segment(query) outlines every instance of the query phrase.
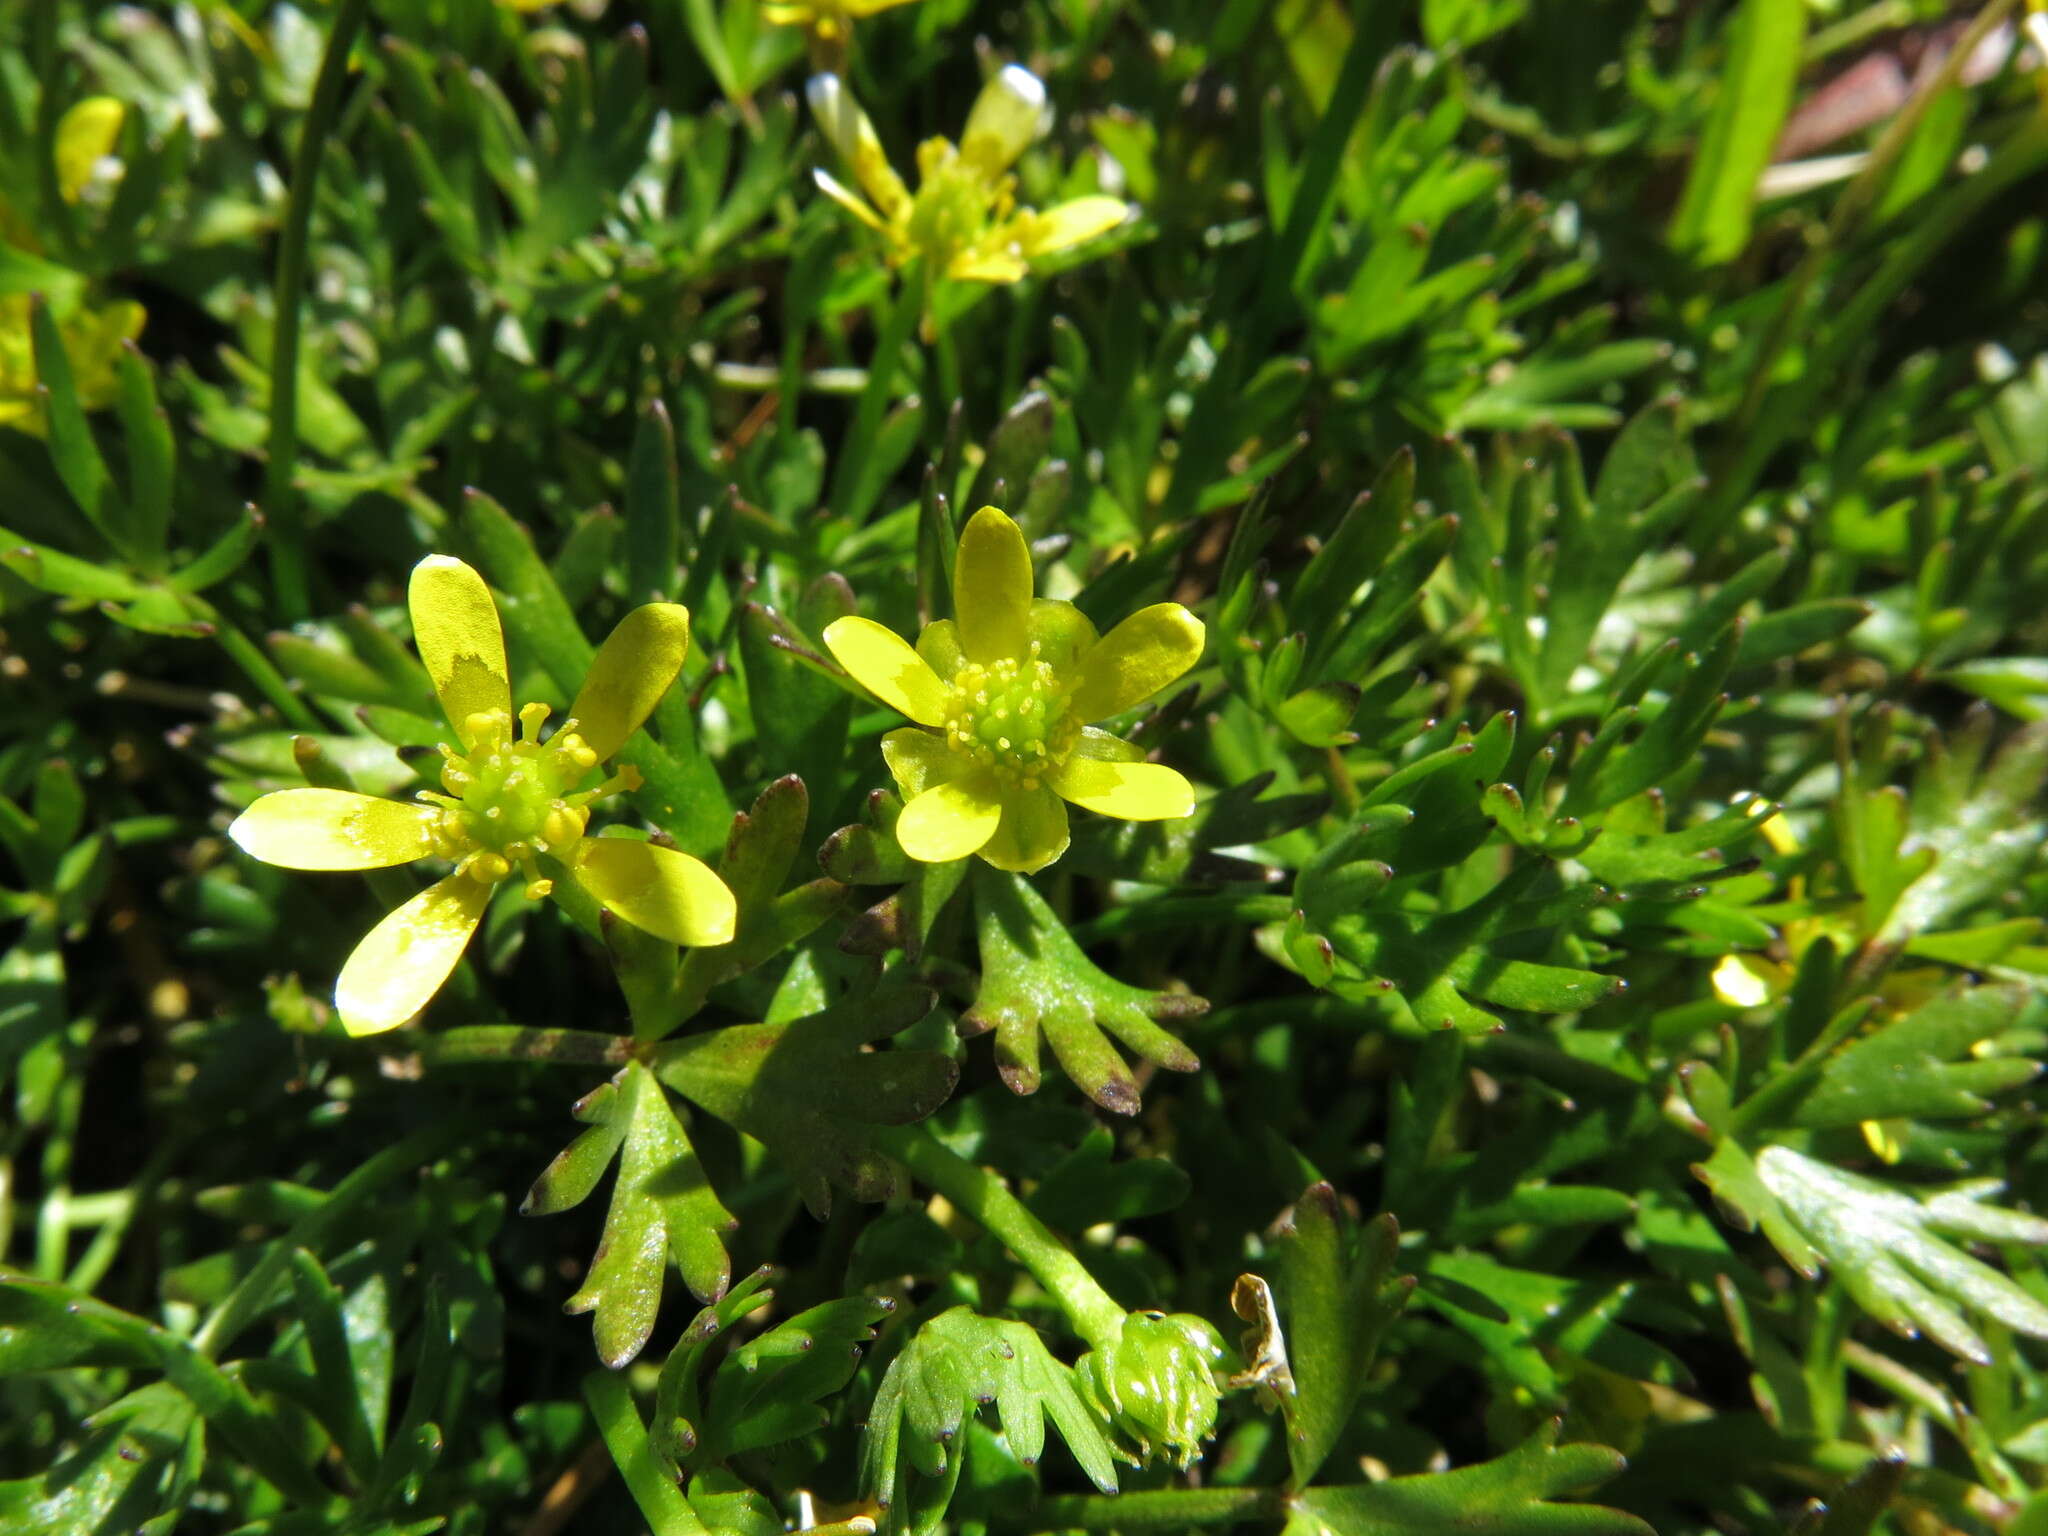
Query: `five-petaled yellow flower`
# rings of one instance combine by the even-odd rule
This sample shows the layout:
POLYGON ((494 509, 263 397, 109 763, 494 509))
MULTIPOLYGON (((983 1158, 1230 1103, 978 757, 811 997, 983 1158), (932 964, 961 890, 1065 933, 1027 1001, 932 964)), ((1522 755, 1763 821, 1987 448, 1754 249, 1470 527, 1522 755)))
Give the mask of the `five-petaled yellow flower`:
POLYGON ((455 862, 455 870, 387 915, 356 947, 337 980, 335 1005, 347 1032, 361 1036, 401 1025, 427 1004, 455 966, 499 882, 518 874, 532 900, 550 894, 556 872, 574 881, 615 915, 679 946, 710 946, 733 938, 735 897, 712 870, 686 853, 635 839, 585 836, 591 803, 641 782, 630 765, 585 788, 586 781, 637 730, 679 673, 688 647, 688 613, 680 605, 652 602, 624 616, 597 654, 567 720, 543 742, 548 706, 531 702, 517 712, 523 738, 516 737, 503 635, 491 595, 480 574, 459 560, 433 555, 414 568, 408 596, 419 651, 457 742, 442 744, 441 793, 422 791, 417 805, 322 787, 290 789, 259 797, 231 826, 230 835, 248 854, 271 864, 310 870, 364 870, 435 857, 455 862))
POLYGON ((821 169, 814 172, 819 188, 888 240, 890 262, 899 266, 922 256, 930 273, 968 281, 1009 284, 1027 276, 1031 259, 1074 247, 1121 224, 1131 210, 1121 199, 1100 195, 1079 197, 1042 212, 1015 204, 1015 179, 1009 168, 1037 136, 1046 98, 1043 84, 1028 71, 1011 64, 992 77, 976 99, 959 146, 939 136, 926 140, 917 151, 919 186, 914 196, 891 167, 871 123, 836 74, 817 75, 808 83, 808 100, 821 128, 866 195, 865 199, 821 169))
POLYGON ((909 3, 914 0, 762 0, 761 11, 765 18, 774 24, 806 27, 821 39, 836 40, 850 33, 854 21, 909 3))
POLYGON ((883 625, 855 616, 833 621, 822 636, 835 657, 867 690, 927 729, 901 728, 883 737, 884 757, 906 800, 896 832, 905 853, 924 862, 945 862, 977 853, 998 868, 1029 873, 1054 862, 1069 846, 1067 803, 1130 821, 1185 817, 1193 808, 1193 790, 1181 773, 1143 760, 1143 750, 1089 724, 1128 710, 1180 678, 1201 656, 1205 627, 1183 606, 1167 601, 1142 609, 1099 638, 1093 624, 1072 603, 1035 597, 1030 551, 1017 524, 994 506, 982 508, 961 535, 955 569, 955 620, 938 620, 922 630, 915 649, 883 625))

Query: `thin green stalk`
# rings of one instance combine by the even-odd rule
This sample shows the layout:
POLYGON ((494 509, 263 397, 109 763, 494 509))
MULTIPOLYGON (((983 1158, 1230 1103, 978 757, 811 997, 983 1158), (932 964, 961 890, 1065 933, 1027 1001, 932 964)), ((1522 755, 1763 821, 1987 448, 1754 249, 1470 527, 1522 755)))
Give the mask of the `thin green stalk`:
POLYGON ((1028 1511, 1032 1527, 1045 1531, 1069 1530, 1126 1531, 1285 1520, 1288 1512, 1286 1491, 1273 1487, 1158 1489, 1107 1495, 1068 1495, 1046 1499, 1028 1511))
POLYGON ((321 159, 336 117, 350 53, 367 11, 368 0, 340 0, 293 159, 289 196, 278 252, 274 294, 274 325, 270 372, 271 389, 264 508, 271 532, 272 575, 282 618, 289 624, 303 619, 311 613, 304 522, 294 483, 299 440, 298 393, 301 306, 311 219, 316 198, 321 159))
POLYGON ((214 639, 294 730, 317 733, 321 728, 319 721, 264 652, 208 602, 194 595, 187 595, 184 607, 193 620, 211 626, 214 639))
POLYGON ((436 1067, 482 1063, 551 1062, 563 1064, 621 1066, 633 1057, 633 1042, 625 1037, 581 1030, 532 1028, 513 1024, 461 1026, 423 1036, 418 1051, 425 1066, 436 1067))
POLYGON ((1010 1190, 998 1175, 970 1163, 945 1147, 923 1126, 876 1127, 869 1132, 874 1147, 906 1166, 916 1177, 1001 1240, 1054 1299, 1091 1349, 1107 1349, 1119 1339, 1126 1314, 1072 1253, 1010 1190))

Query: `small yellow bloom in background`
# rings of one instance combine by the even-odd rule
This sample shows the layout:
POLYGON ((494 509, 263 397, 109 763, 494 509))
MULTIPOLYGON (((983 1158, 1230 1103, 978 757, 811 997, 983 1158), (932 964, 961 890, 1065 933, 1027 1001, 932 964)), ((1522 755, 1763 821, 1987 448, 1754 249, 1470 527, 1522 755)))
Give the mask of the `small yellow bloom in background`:
POLYGON ((1128 821, 1186 817, 1195 804, 1190 783, 1174 769, 1145 762, 1142 750, 1089 723, 1121 714, 1176 681, 1201 657, 1205 628, 1185 607, 1169 601, 1141 609, 1101 636, 1072 603, 1035 597, 1029 549, 1017 524, 997 508, 983 507, 962 532, 955 569, 955 620, 937 620, 922 631, 915 649, 881 624, 856 616, 837 619, 822 634, 833 655, 867 690, 923 727, 894 730, 882 740, 885 759, 906 800, 896 834, 906 854, 923 862, 944 862, 978 854, 997 868, 1029 873, 1054 862, 1069 844, 1068 803, 1128 821))
MULTIPOLYGON (((57 320, 57 327, 71 369, 75 392, 83 410, 101 410, 112 403, 118 390, 117 368, 124 343, 139 337, 147 316, 141 304, 124 300, 101 306, 79 306, 57 320)), ((33 347, 31 296, 27 294, 0 295, 0 424, 40 437, 48 430, 33 347)))
POLYGON ((854 192, 821 168, 813 172, 820 189, 887 240, 889 261, 898 266, 922 256, 930 272, 965 281, 1009 284, 1027 276, 1032 259, 1074 247, 1122 224, 1132 210, 1120 198, 1099 195, 1076 198, 1041 213, 1016 204, 1012 165, 1038 135, 1045 106, 1045 86, 1029 72, 1013 64, 996 73, 977 98, 959 145, 937 136, 918 148, 919 187, 913 195, 891 166, 870 121, 836 74, 815 75, 806 90, 814 117, 862 191, 854 192))
POLYGON ((585 788, 585 781, 635 733, 679 673, 688 647, 688 613, 679 604, 649 603, 624 616, 596 656, 566 722, 542 742, 548 706, 531 702, 518 711, 516 735, 502 629, 482 576, 459 560, 433 555, 413 569, 408 597, 419 651, 457 741, 442 744, 441 793, 426 791, 414 804, 319 787, 284 790, 259 797, 231 826, 230 835, 247 853, 267 863, 305 870, 366 870, 435 857, 455 862, 455 870, 387 915, 356 947, 336 983, 336 1008, 348 1033, 361 1036, 399 1026, 424 1008, 452 971, 500 881, 519 876, 532 900, 549 895, 554 885, 538 863, 544 856, 618 917, 680 946, 711 946, 733 938, 735 899, 717 875, 695 857, 635 839, 585 836, 592 803, 640 783, 631 766, 585 788))
POLYGON ((821 40, 835 41, 849 35, 855 21, 910 3, 916 0, 762 0, 761 9, 763 16, 773 24, 805 27, 821 40))

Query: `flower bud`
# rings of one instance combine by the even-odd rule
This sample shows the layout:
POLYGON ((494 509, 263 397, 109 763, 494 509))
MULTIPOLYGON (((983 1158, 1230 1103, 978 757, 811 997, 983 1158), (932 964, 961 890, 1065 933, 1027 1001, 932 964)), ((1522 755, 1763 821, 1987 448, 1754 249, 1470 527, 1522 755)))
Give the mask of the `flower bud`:
POLYGON ((1225 1352, 1212 1325, 1192 1314, 1130 1313, 1115 1344, 1084 1356, 1075 1367, 1086 1395, 1117 1430, 1136 1445, 1141 1462, 1148 1463, 1163 1452, 1179 1467, 1184 1468, 1199 1456, 1201 1443, 1214 1432, 1220 1393, 1211 1367, 1225 1352))

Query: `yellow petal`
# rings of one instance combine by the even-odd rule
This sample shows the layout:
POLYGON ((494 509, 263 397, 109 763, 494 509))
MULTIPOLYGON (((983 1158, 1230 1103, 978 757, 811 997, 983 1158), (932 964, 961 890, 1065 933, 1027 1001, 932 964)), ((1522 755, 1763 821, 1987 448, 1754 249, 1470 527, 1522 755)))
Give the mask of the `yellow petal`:
POLYGON ((580 734, 600 760, 610 758, 641 725, 680 672, 689 647, 689 614, 683 605, 651 602, 632 611, 619 622, 597 653, 570 711, 580 734))
POLYGON ((1004 793, 1001 821, 994 836, 979 850, 982 857, 997 868, 1030 874, 1057 860, 1070 845, 1069 820, 1064 802, 1049 788, 1042 786, 1035 790, 1015 790, 1004 793))
POLYGON ((101 160, 115 153, 126 114, 124 103, 108 95, 81 99, 63 114, 57 126, 54 156, 60 195, 66 203, 77 203, 101 160))
POLYGON ((957 627, 952 619, 938 619, 925 626, 918 638, 916 650, 942 682, 950 682, 965 662, 957 627))
POLYGON ((488 905, 494 886, 454 873, 387 914, 355 948, 337 980, 335 1002, 343 1026, 350 1035, 366 1035, 398 1027, 424 1008, 452 971, 488 905))
POLYGON ((1082 657, 1079 668, 1080 678, 1072 706, 1081 721, 1102 720, 1129 709, 1175 681, 1195 664, 1203 649, 1205 627, 1184 606, 1169 602, 1152 605, 1125 618, 1082 657))
POLYGON ((1092 621, 1073 603, 1055 599, 1037 598, 1033 602, 1027 622, 1030 640, 1039 645, 1039 657, 1058 673, 1068 676, 1077 666, 1080 658, 1098 642, 1098 633, 1092 621))
POLYGON ((981 849, 995 833, 1003 812, 991 782, 985 776, 977 775, 936 785, 907 802, 897 824, 897 838, 906 854, 920 861, 938 863, 964 858, 981 849))
POLYGON ((842 6, 846 13, 855 17, 866 17, 905 4, 912 3, 912 0, 842 0, 842 6))
POLYGON ((1006 170, 1037 137, 1046 99, 1045 87, 1036 76, 1014 63, 992 75, 978 95, 961 138, 961 156, 992 180, 1006 170))
POLYGON ((1711 977, 1712 987, 1720 1000, 1734 1007, 1752 1008, 1761 1006, 1788 989, 1790 978, 1785 968, 1763 956, 1747 954, 1728 954, 1716 965, 1711 977))
POLYGON ((870 121, 838 76, 830 73, 813 76, 806 88, 808 102, 821 130, 867 196, 885 218, 891 218, 910 205, 910 194, 891 166, 870 121))
POLYGON ((964 759, 950 750, 942 738, 922 729, 907 727, 886 733, 881 742, 885 761, 905 800, 913 799, 935 785, 966 777, 972 767, 964 759))
POLYGON ((466 724, 474 713, 503 713, 509 725, 511 704, 504 640, 494 601, 480 574, 458 559, 437 555, 424 558, 413 570, 408 595, 416 642, 441 706, 464 745, 471 744, 466 724))
POLYGON ((677 850, 627 838, 601 837, 584 840, 577 857, 576 876, 580 884, 616 915, 669 942, 686 947, 707 947, 731 942, 736 926, 736 900, 721 878, 701 861, 677 850))
POLYGON ((1192 787, 1180 773, 1163 765, 1107 761, 1078 757, 1070 758, 1050 779, 1060 796, 1084 808, 1121 819, 1138 821, 1177 818, 1190 814, 1194 804, 1192 787))
POLYGON ((301 870, 365 870, 403 864, 435 852, 432 828, 439 813, 429 806, 388 800, 347 791, 318 788, 295 788, 263 795, 245 810, 228 829, 231 837, 248 855, 270 864, 301 870))
POLYGON ((879 215, 856 193, 821 168, 813 168, 813 179, 819 189, 869 227, 878 232, 886 232, 886 225, 879 215))
POLYGON ((1000 510, 986 505, 973 516, 961 534, 955 567, 954 603, 960 640, 966 657, 977 664, 1024 656, 1028 648, 1028 622, 1033 596, 1033 575, 1029 549, 1017 524, 1000 510))
POLYGON ((1095 238, 1121 225, 1131 213, 1131 207, 1118 198, 1106 196, 1087 196, 1065 202, 1021 220, 1020 245, 1025 256, 1045 255, 1065 250, 1095 238))
POLYGON ((945 689, 930 666, 907 642, 886 627, 865 618, 850 616, 835 620, 823 632, 824 643, 844 668, 876 697, 920 724, 936 726, 944 719, 945 689))
POLYGON ((947 264, 946 275, 955 281, 1003 284, 1018 282, 1030 274, 1025 260, 1012 249, 992 247, 963 251, 947 264))
POLYGON ((1093 726, 1085 726, 1081 731, 1078 739, 1071 750, 1073 756, 1089 760, 1119 762, 1142 762, 1146 755, 1144 748, 1093 726))

